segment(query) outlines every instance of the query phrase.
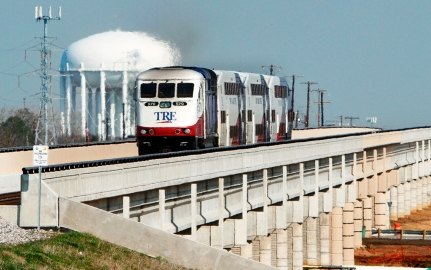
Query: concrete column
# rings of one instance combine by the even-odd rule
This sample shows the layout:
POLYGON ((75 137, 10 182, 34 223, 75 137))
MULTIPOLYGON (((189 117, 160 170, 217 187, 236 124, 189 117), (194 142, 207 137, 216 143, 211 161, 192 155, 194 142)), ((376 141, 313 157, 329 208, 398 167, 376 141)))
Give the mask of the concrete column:
POLYGON ((373 203, 373 198, 369 197, 363 200, 364 216, 364 225, 366 228, 366 235, 367 237, 371 236, 371 230, 373 226, 373 209, 372 211, 373 203))
POLYGON ((386 215, 387 204, 386 203, 386 194, 380 192, 376 194, 375 199, 374 209, 375 209, 374 217, 375 223, 375 227, 378 229, 386 229, 388 221, 387 222, 388 218, 386 215))
POLYGON ((159 189, 159 225, 161 230, 165 230, 165 214, 166 209, 165 205, 166 205, 165 189, 159 189))
POLYGON ((262 193, 262 197, 263 211, 258 211, 256 212, 257 218, 257 235, 267 236, 268 232, 268 206, 269 202, 268 193, 268 180, 267 169, 263 169, 263 180, 262 193))
POLYGON ((330 213, 320 213, 319 218, 320 241, 320 265, 331 265, 331 217, 330 213))
POLYGON ((235 220, 235 245, 242 245, 247 244, 247 228, 248 224, 247 222, 248 200, 248 189, 247 174, 243 174, 242 177, 243 181, 242 182, 242 218, 239 220, 235 220))
POLYGON ((405 184, 399 184, 397 187, 397 219, 405 216, 405 189, 404 191, 405 184))
POLYGON ((363 179, 357 182, 358 198, 359 199, 363 199, 367 198, 368 192, 368 183, 369 179, 367 178, 363 178, 363 179))
POLYGON ((422 193, 423 195, 422 186, 422 182, 423 182, 422 178, 418 178, 416 181, 416 189, 417 193, 416 195, 417 201, 416 210, 418 211, 423 209, 423 200, 422 193))
POLYGON ((279 229, 277 229, 276 232, 277 236, 276 241, 276 265, 277 269, 282 270, 287 270, 288 268, 288 239, 287 230, 279 229))
POLYGON ((354 248, 358 248, 362 246, 362 229, 364 225, 363 220, 363 205, 362 201, 356 201, 354 204, 354 211, 353 213, 354 217, 353 223, 354 221, 354 248))
POLYGON ((411 211, 416 211, 418 205, 417 190, 417 179, 413 179, 415 180, 411 180, 410 185, 410 207, 411 211))
POLYGON ((211 244, 211 226, 205 225, 203 225, 198 228, 197 227, 196 237, 196 241, 205 245, 210 246, 211 244))
POLYGON ((426 208, 428 205, 427 194, 428 190, 427 189, 427 184, 428 178, 429 177, 425 176, 421 178, 422 185, 421 189, 422 193, 422 208, 426 208))
POLYGON ((303 268, 303 225, 300 223, 294 223, 293 225, 292 223, 293 231, 293 236, 292 238, 293 242, 292 253, 293 251, 292 258, 293 270, 302 270, 303 268))
POLYGON ((334 265, 342 265, 343 263, 343 212, 342 208, 338 207, 334 207, 331 216, 331 248, 332 246, 331 253, 331 264, 334 265))
POLYGON ((197 224, 197 185, 196 183, 192 183, 191 186, 191 239, 196 240, 197 224))
POLYGON ((358 177, 357 170, 357 156, 355 152, 353 155, 352 173, 353 177, 353 182, 349 185, 347 187, 347 193, 348 195, 347 202, 351 202, 353 203, 356 201, 357 197, 357 175, 358 177))
POLYGON ((259 236, 260 243, 259 250, 259 254, 260 262, 266 265, 271 265, 271 237, 265 236, 259 236))
POLYGON ((344 207, 344 203, 346 202, 346 187, 345 183, 346 175, 345 170, 346 172, 345 165, 345 155, 342 155, 341 158, 341 178, 342 180, 341 185, 340 187, 335 189, 335 196, 336 194, 335 205, 337 207, 344 207))
POLYGON ((248 243, 244 245, 241 245, 240 248, 240 256, 251 260, 252 258, 253 252, 252 248, 252 243, 248 243))
POLYGON ((305 225, 306 233, 306 252, 304 255, 304 264, 309 265, 318 265, 318 258, 317 249, 318 241, 317 237, 318 221, 317 219, 313 217, 308 217, 310 218, 307 218, 304 224, 305 225))
POLYGON ((342 229, 343 235, 343 264, 346 265, 354 265, 354 204, 352 203, 345 203, 343 210, 343 231, 342 229))
POLYGON ((315 164, 314 183, 314 194, 308 198, 308 203, 309 201, 308 208, 308 216, 311 217, 318 217, 319 211, 319 203, 318 205, 319 199, 319 160, 315 160, 315 164))
POLYGON ((378 175, 378 192, 386 192, 388 188, 389 187, 387 177, 388 179, 388 174, 386 171, 386 147, 383 147, 383 155, 381 160, 380 161, 381 164, 383 164, 382 169, 382 171, 380 175, 378 175))
POLYGON ((329 187, 327 192, 324 192, 323 197, 323 212, 328 213, 332 211, 333 205, 333 160, 330 156, 330 158, 328 158, 328 187, 329 187))
POLYGON ((390 220, 393 221, 398 219, 398 188, 394 186, 393 185, 390 189, 390 200, 391 204, 390 209, 390 220))
POLYGON ((276 208, 276 223, 275 225, 277 229, 286 229, 287 227, 287 215, 288 211, 287 206, 287 202, 288 198, 287 193, 287 166, 282 166, 282 206, 276 208))
POLYGON ((411 182, 405 182, 404 187, 404 199, 405 203, 404 210, 405 215, 410 215, 411 213, 411 191, 410 186, 411 188, 411 182))
MULTIPOLYGON (((219 247, 222 248, 224 247, 223 235, 223 231, 224 227, 223 226, 224 222, 225 206, 224 187, 224 178, 219 178, 218 181, 219 186, 218 199, 218 211, 219 219, 218 224, 219 236, 219 247)), ((216 246, 218 245, 213 245, 216 246)))
POLYGON ((130 217, 130 197, 128 196, 123 196, 123 217, 127 219, 131 218, 130 217))
POLYGON ((427 182, 426 186, 427 194, 427 205, 430 205, 431 201, 431 176, 427 176, 427 181, 425 182, 427 182))
POLYGON ((373 196, 377 193, 378 187, 378 165, 377 149, 374 149, 373 152, 373 166, 372 164, 373 176, 370 178, 368 178, 368 195, 372 195, 373 196))

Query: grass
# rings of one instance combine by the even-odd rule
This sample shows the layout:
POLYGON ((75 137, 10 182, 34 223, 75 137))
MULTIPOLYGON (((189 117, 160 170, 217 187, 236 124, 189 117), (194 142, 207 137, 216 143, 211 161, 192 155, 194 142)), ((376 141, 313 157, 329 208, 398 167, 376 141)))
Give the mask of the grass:
POLYGON ((13 270, 26 269, 24 270, 33 269, 37 270, 48 269, 83 269, 94 270, 104 269, 109 270, 114 269, 128 269, 181 270, 185 268, 173 265, 161 258, 152 258, 141 253, 130 250, 122 247, 116 246, 87 234, 70 231, 66 233, 60 233, 48 239, 17 245, 10 245, 0 244, 0 269, 9 269, 13 270))

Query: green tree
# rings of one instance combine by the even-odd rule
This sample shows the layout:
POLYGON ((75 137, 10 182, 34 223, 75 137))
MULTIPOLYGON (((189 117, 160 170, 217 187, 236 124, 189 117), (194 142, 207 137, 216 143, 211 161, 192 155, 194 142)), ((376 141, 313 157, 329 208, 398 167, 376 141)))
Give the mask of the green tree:
POLYGON ((37 121, 37 116, 26 108, 11 112, 9 117, 4 121, 0 125, 0 147, 5 147, 24 146, 33 145, 35 136, 34 132, 37 121))

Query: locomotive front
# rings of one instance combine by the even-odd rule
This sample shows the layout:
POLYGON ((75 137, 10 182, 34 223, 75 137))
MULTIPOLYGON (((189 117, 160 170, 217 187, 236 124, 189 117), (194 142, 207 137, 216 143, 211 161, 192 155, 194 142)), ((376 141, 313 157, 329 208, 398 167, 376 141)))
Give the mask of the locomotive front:
POLYGON ((201 75, 195 71, 176 68, 157 68, 142 73, 138 76, 136 84, 137 89, 136 94, 137 107, 136 114, 136 133, 137 143, 140 155, 148 153, 162 152, 175 150, 188 149, 196 149, 198 138, 202 136, 203 128, 203 106, 202 93, 204 90, 205 81, 201 75))

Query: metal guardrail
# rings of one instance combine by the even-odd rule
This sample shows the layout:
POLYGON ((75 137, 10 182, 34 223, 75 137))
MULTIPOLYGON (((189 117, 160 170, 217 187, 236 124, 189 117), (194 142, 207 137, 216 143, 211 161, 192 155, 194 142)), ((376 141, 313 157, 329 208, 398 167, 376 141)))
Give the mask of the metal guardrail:
POLYGON ((312 270, 316 269, 323 270, 356 270, 356 267, 350 266, 303 266, 303 269, 306 270, 312 270))
POLYGON ((372 230, 372 235, 377 235, 377 239, 384 238, 388 238, 384 236, 393 236, 395 235, 400 237, 396 239, 403 239, 404 236, 422 236, 422 240, 425 240, 426 236, 431 236, 431 231, 421 230, 387 230, 376 229, 372 230))

